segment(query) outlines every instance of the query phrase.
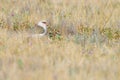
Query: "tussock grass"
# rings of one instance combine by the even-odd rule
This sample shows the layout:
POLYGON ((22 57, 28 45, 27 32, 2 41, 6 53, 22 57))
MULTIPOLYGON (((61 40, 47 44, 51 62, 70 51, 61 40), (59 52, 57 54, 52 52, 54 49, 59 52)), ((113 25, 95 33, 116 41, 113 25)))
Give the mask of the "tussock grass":
POLYGON ((120 52, 120 0, 101 0, 100 1, 94 0, 75 0, 77 1, 71 0, 55 0, 57 1, 51 0, 24 0, 26 1, 18 0, 20 1, 12 0, 0 0, 0 80, 58 80, 107 80, 120 80, 120 64, 119 62, 120 52), (43 19, 47 20, 49 24, 48 28, 48 34, 41 38, 32 38, 28 37, 29 33, 27 30, 32 28, 38 21, 43 19), (53 38, 49 39, 50 34, 51 32, 53 38), (57 30, 61 34, 57 36, 57 30))

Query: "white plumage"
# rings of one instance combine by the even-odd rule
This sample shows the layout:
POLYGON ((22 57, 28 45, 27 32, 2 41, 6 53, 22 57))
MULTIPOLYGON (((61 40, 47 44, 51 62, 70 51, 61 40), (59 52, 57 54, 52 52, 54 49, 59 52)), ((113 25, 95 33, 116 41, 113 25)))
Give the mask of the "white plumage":
POLYGON ((44 32, 39 34, 33 34, 32 37, 40 37, 44 36, 47 32, 47 28, 46 21, 41 21, 39 22, 38 22, 37 26, 40 27, 42 27, 44 30, 44 32))

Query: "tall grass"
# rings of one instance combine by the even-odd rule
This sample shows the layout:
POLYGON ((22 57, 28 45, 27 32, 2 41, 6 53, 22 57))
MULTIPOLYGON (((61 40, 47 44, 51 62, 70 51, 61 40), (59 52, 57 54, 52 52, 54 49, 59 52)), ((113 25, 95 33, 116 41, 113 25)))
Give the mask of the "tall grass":
POLYGON ((120 80, 120 65, 119 61, 120 53, 120 2, 119 0, 75 0, 77 1, 71 0, 23 0, 0 0, 0 80, 120 80), (49 25, 48 27, 48 34, 41 38, 31 38, 27 37, 29 33, 28 30, 32 28, 40 20, 46 19, 49 25), (54 38, 49 39, 51 35, 49 33, 52 33, 54 38), (57 36, 57 30, 61 34, 57 36))

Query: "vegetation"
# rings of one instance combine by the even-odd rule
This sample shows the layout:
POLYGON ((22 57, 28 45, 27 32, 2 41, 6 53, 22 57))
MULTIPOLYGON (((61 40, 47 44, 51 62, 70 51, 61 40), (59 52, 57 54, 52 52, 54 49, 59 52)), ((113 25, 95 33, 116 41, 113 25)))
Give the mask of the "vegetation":
POLYGON ((6 0, 0 0, 0 80, 58 80, 120 80, 120 62, 119 64, 120 58, 120 4, 120 0, 61 0, 6 0), (28 38, 29 32, 30 29, 34 33, 32 29, 39 20, 47 20, 48 24, 48 34, 41 38, 28 38))

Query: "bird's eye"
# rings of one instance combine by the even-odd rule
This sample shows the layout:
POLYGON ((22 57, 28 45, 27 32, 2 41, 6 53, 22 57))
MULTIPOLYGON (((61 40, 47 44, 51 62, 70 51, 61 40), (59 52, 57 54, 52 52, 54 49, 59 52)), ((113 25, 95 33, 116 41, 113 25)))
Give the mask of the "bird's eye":
POLYGON ((47 24, 47 22, 43 22, 41 23, 47 24))

